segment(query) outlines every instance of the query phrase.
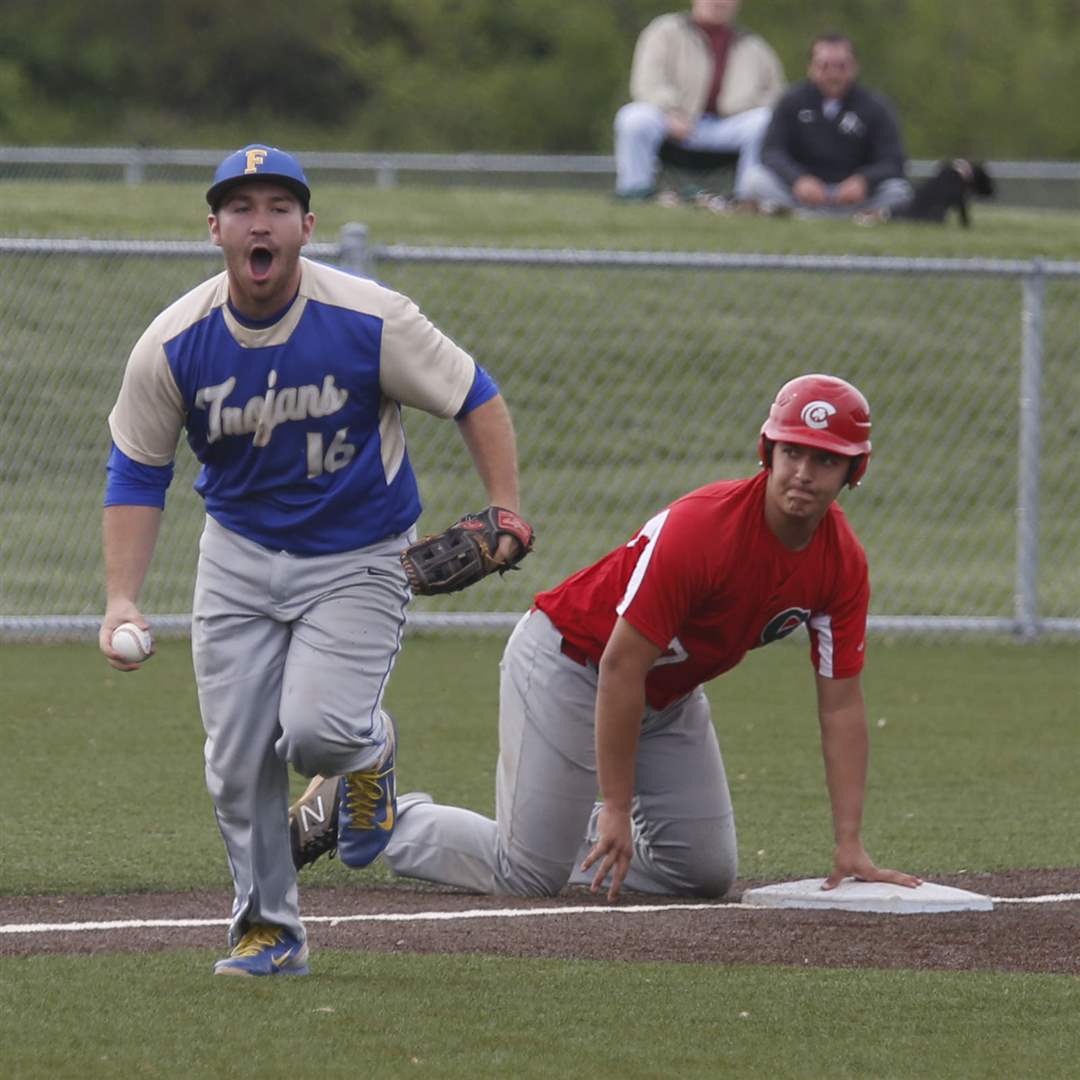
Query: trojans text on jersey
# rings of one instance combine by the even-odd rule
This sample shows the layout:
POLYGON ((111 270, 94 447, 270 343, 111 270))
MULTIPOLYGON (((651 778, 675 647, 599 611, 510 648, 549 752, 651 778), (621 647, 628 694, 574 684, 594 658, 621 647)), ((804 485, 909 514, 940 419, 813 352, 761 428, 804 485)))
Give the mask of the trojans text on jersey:
POLYGON ((236 385, 236 378, 232 377, 217 385, 200 388, 195 394, 195 407, 208 410, 207 442, 212 443, 225 436, 254 433, 253 446, 263 447, 269 444, 274 428, 285 421, 302 421, 312 417, 328 416, 342 409, 348 397, 348 390, 336 387, 333 375, 326 375, 321 386, 314 384, 277 388, 277 371, 270 371, 268 378, 266 395, 253 395, 243 406, 227 406, 223 404, 236 385))

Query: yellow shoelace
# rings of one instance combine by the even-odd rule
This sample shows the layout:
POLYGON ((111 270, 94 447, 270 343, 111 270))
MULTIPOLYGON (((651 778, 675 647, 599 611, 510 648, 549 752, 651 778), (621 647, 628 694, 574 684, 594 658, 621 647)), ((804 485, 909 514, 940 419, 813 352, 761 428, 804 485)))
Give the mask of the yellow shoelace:
POLYGON ((373 829, 376 806, 384 793, 383 788, 379 781, 388 776, 391 770, 381 772, 370 770, 346 774, 346 784, 345 799, 353 828, 366 829, 373 829))
POLYGON ((236 957, 252 956, 257 955, 265 948, 277 945, 281 939, 283 931, 279 928, 262 925, 253 925, 244 935, 232 951, 231 956, 236 957))

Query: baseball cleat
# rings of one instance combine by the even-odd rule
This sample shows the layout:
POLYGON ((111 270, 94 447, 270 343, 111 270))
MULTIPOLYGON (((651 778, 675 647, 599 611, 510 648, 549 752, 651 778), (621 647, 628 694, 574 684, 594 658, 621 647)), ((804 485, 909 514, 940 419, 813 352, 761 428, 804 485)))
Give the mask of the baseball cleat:
POLYGON ((307 975, 310 971, 308 964, 309 948, 282 928, 263 924, 252 924, 228 956, 216 962, 213 969, 216 975, 246 976, 307 975))
POLYGON ((343 863, 353 868, 366 867, 383 851, 390 839, 397 817, 395 761, 396 739, 396 725, 389 713, 383 713, 387 721, 387 750, 381 762, 369 769, 351 772, 341 777, 339 783, 338 853, 343 863))
POLYGON ((340 777, 324 777, 316 775, 312 780, 305 791, 289 808, 289 829, 292 858, 297 871, 315 861, 326 852, 333 858, 337 846, 339 794, 340 777))

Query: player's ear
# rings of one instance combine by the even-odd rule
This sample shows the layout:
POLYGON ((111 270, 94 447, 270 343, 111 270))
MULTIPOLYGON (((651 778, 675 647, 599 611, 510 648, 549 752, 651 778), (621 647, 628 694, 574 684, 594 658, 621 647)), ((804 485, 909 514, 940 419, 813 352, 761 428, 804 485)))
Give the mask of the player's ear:
POLYGON ((303 215, 303 221, 302 244, 308 243, 314 231, 316 221, 316 217, 314 213, 309 211, 303 215))
POLYGON ((213 213, 209 213, 207 220, 210 237, 213 244, 220 246, 220 231, 217 216, 213 213))

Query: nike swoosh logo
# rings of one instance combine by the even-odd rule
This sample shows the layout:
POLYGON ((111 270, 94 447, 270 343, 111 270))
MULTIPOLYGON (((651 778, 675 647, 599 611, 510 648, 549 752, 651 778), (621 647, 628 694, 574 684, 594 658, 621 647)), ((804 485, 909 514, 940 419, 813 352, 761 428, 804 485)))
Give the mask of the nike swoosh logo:
POLYGON ((291 948, 289 950, 277 957, 272 957, 272 965, 276 968, 280 968, 288 961, 295 951, 295 949, 291 948))
POLYGON ((385 820, 377 823, 378 827, 383 831, 389 832, 394 828, 395 820, 394 802, 396 782, 396 778, 391 770, 383 775, 387 800, 387 811, 385 820))

